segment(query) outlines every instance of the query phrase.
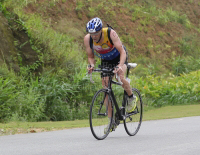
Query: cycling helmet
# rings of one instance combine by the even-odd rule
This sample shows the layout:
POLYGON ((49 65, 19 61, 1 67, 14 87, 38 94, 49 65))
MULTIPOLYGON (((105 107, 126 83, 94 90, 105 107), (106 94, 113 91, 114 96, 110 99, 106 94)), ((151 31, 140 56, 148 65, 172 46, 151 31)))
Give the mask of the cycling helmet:
POLYGON ((90 33, 94 33, 100 31, 102 28, 103 24, 100 18, 97 17, 92 19, 87 23, 86 27, 86 31, 90 33))

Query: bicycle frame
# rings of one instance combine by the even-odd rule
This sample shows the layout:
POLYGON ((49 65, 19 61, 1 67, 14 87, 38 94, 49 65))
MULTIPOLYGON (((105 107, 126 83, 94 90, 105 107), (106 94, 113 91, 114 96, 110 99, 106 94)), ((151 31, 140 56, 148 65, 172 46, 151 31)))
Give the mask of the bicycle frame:
MULTIPOLYGON (((121 81, 117 82, 112 80, 114 73, 113 75, 110 71, 109 73, 108 77, 109 75, 108 87, 106 88, 107 90, 107 94, 108 92, 111 97, 111 101, 112 100, 115 106, 117 114, 118 114, 119 120, 124 120, 126 118, 125 113, 125 106, 126 100, 128 96, 128 95, 124 89, 123 101, 122 99, 122 105, 121 109, 120 109, 118 104, 115 98, 115 96, 111 86, 112 83, 118 85, 122 86, 121 81)), ((128 78, 130 67, 130 66, 128 67, 127 65, 127 69, 126 78, 128 78)), ((92 71, 96 72, 94 71, 98 72, 100 72, 103 70, 96 69, 92 71)), ((134 68, 135 67, 136 67, 137 64, 132 64, 134 68)), ((92 79, 90 77, 90 81, 93 83, 92 79)), ((120 80, 120 78, 117 79, 120 80)))
MULTIPOLYGON (((93 135, 96 139, 101 140, 107 137, 109 133, 110 132, 115 131, 116 127, 123 121, 124 127, 128 135, 133 136, 137 133, 141 125, 142 119, 142 99, 140 93, 136 88, 132 88, 132 91, 135 97, 134 109, 130 111, 129 112, 129 107, 127 108, 125 107, 129 106, 128 94, 127 93, 124 89, 123 98, 121 93, 119 96, 115 96, 114 92, 112 89, 112 84, 116 84, 117 85, 122 86, 123 84, 120 79, 120 77, 116 75, 116 80, 113 79, 114 75, 115 75, 114 72, 115 68, 104 68, 100 66, 101 69, 93 69, 93 72, 100 72, 102 77, 106 77, 106 83, 103 78, 102 81, 103 84, 103 80, 106 84, 106 86, 98 91, 96 93, 93 98, 92 103, 90 107, 90 128, 93 135), (118 99, 118 97, 123 100, 122 101, 122 106, 117 103, 118 99), (132 115, 137 115, 136 117, 134 116, 132 118, 132 115), (106 121, 107 116, 108 117, 108 121, 106 121)), ((126 79, 129 83, 130 82, 128 78, 130 68, 134 68, 138 65, 135 63, 128 63, 127 68, 126 79)), ((90 73, 90 80, 93 84, 95 82, 92 80, 92 76, 90 73)))
MULTIPOLYGON (((119 120, 124 120, 125 118, 125 105, 127 94, 125 90, 124 91, 123 99, 122 104, 122 109, 120 110, 119 106, 115 98, 115 96, 111 86, 112 83, 117 85, 121 85, 120 86, 122 85, 118 82, 112 80, 112 75, 109 75, 108 87, 107 88, 106 87, 107 91, 111 97, 111 99, 113 102, 115 106, 117 114, 118 114, 119 118, 119 120)), ((127 69, 127 73, 126 77, 128 77, 128 71, 127 69)))

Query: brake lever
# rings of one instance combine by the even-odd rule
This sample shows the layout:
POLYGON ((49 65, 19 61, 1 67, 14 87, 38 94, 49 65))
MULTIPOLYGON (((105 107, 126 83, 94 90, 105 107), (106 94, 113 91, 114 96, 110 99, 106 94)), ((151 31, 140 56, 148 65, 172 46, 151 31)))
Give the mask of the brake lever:
POLYGON ((119 83, 122 85, 124 84, 122 83, 120 78, 116 72, 116 78, 117 78, 119 83))
MULTIPOLYGON (((94 82, 92 78, 92 73, 89 74, 89 70, 88 73, 89 76, 90 74, 90 81, 91 83, 95 83, 94 82)), ((91 68, 91 65, 88 65, 89 68, 91 68)))
POLYGON ((92 78, 92 72, 90 75, 90 82, 93 83, 94 83, 93 79, 92 78))
MULTIPOLYGON (((122 83, 120 78, 116 72, 116 77, 118 81, 122 86, 124 84, 122 83)), ((117 66, 116 68, 118 68, 117 66)))

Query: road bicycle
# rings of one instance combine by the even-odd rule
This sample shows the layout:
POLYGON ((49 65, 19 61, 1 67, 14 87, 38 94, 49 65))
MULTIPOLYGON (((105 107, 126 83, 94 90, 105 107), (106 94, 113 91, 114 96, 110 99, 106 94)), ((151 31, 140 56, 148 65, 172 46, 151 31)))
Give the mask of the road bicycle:
MULTIPOLYGON (((117 77, 118 81, 114 81, 113 78, 115 74, 113 72, 115 68, 104 68, 101 66, 99 66, 99 69, 94 69, 93 72, 99 72, 104 75, 105 74, 109 77, 108 84, 107 88, 99 89, 101 90, 97 91, 93 98, 92 103, 90 107, 90 115, 89 119, 91 132, 96 139, 101 140, 105 139, 111 131, 115 131, 116 127, 120 124, 120 121, 122 121, 124 125, 126 131, 128 135, 133 136, 139 131, 142 121, 143 106, 142 99, 140 92, 136 88, 132 88, 132 91, 136 98, 136 105, 135 109, 131 112, 128 112, 127 108, 128 104, 128 95, 125 90, 123 96, 122 101, 122 105, 123 106, 119 107, 112 89, 112 84, 120 85, 121 87, 122 83, 119 77, 117 77), (110 116, 111 117, 108 117, 108 113, 110 116), (110 114, 109 113, 108 111, 111 111, 110 114)), ((138 65, 135 63, 128 63, 127 67, 126 80, 130 80, 128 77, 130 68, 134 68, 138 65)), ((93 83, 92 77, 92 73, 89 80, 93 83)))

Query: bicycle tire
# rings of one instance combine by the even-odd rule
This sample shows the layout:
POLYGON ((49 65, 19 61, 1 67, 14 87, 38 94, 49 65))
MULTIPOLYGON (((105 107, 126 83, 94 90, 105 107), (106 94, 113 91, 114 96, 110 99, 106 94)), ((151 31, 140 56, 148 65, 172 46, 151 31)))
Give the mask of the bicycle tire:
POLYGON ((137 97, 136 105, 136 109, 132 112, 131 113, 127 112, 127 105, 128 100, 126 98, 125 111, 125 115, 124 126, 126 131, 128 135, 132 136, 136 135, 140 128, 142 122, 143 108, 142 98, 139 91, 135 88, 132 89, 134 95, 137 97))
POLYGON ((106 89, 102 89, 98 91, 97 91, 93 98, 92 103, 90 107, 90 119, 89 117, 90 123, 90 128, 93 135, 96 139, 101 140, 105 139, 108 135, 110 131, 111 126, 113 118, 113 110, 114 110, 111 99, 106 89), (111 106, 111 118, 108 118, 108 108, 110 108, 111 106), (106 96, 108 96, 108 102, 110 99, 110 102, 105 103, 106 96))

